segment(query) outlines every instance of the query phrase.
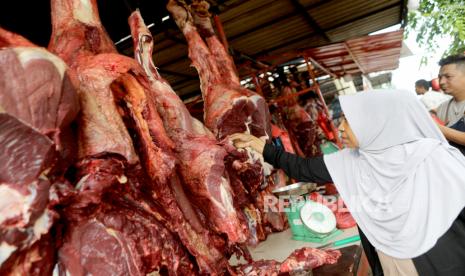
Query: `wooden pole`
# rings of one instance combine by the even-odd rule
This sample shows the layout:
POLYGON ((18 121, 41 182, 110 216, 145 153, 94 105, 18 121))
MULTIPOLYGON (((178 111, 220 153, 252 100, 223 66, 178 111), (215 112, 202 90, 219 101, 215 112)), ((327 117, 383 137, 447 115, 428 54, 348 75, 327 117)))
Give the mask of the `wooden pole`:
POLYGON ((224 30, 222 23, 219 16, 218 15, 214 15, 214 20, 218 35, 223 45, 228 52, 229 46, 224 30))

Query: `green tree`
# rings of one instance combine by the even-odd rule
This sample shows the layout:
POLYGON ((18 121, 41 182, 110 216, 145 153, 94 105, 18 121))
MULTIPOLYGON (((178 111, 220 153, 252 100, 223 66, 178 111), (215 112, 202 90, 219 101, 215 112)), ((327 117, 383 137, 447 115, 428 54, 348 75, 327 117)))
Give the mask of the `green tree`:
POLYGON ((417 33, 416 42, 423 47, 429 52, 435 52, 439 45, 443 45, 445 36, 451 36, 452 42, 443 54, 444 56, 450 54, 463 53, 465 50, 465 0, 421 0, 418 10, 414 11, 409 11, 408 16, 406 29, 405 33, 407 37, 414 29, 417 33))

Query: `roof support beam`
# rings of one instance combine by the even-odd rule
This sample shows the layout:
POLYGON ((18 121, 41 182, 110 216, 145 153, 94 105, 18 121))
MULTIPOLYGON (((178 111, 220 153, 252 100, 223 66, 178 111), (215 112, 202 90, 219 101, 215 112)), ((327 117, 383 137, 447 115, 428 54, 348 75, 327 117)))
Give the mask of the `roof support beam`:
POLYGON ((312 29, 317 33, 323 37, 326 41, 331 42, 330 38, 327 35, 324 31, 318 24, 311 16, 308 12, 306 8, 303 6, 299 0, 290 0, 293 5, 296 9, 307 22, 312 29))
POLYGON ((310 61, 312 61, 311 62, 333 78, 338 78, 338 77, 333 71, 328 68, 325 67, 319 63, 314 59, 313 58, 308 56, 308 57, 303 58, 310 61))
POLYGON ((344 44, 344 45, 349 54, 355 63, 362 73, 363 74, 365 75, 366 73, 366 71, 364 67, 362 67, 362 66, 355 55, 353 53, 349 46, 345 41, 344 44))
POLYGON ((272 65, 266 62, 258 61, 257 60, 242 52, 231 48, 232 54, 233 56, 239 59, 244 59, 249 61, 256 65, 260 68, 265 68, 269 66, 271 66, 272 65))

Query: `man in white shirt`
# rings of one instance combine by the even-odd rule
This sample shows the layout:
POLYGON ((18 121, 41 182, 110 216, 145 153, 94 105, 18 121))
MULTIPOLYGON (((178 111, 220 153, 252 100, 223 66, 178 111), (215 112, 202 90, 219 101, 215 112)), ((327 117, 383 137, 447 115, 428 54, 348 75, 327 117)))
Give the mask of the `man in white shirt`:
POLYGON ((420 100, 425 106, 428 110, 434 112, 432 113, 436 113, 436 109, 443 103, 450 100, 452 97, 441 92, 433 91, 428 91, 431 86, 431 82, 427 81, 423 79, 421 79, 415 82, 415 90, 420 100))

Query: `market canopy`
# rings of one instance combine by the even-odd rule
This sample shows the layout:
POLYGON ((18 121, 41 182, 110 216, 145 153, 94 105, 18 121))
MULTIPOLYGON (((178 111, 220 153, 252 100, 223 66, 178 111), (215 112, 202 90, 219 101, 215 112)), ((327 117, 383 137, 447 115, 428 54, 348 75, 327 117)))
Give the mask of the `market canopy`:
MULTIPOLYGON (((357 38, 399 23, 405 23, 406 9, 404 0, 255 0, 210 0, 212 14, 218 14, 237 65, 250 62, 251 68, 260 68, 259 60, 263 57, 284 53, 294 50, 319 47, 357 38)), ((190 61, 187 56, 187 46, 184 38, 168 14, 165 7, 166 1, 142 0, 97 0, 102 22, 120 51, 128 55, 132 55, 132 43, 128 36, 130 34, 127 19, 133 9, 139 8, 147 24, 154 35, 155 46, 154 53, 154 60, 163 76, 169 81, 177 93, 185 97, 199 93, 199 80, 194 68, 190 67, 190 61)), ((29 1, 19 0, 3 2, 0 14, 0 26, 20 34, 40 45, 47 46, 51 32, 50 13, 50 0, 29 1)), ((359 69, 366 72, 376 69, 373 60, 376 56, 363 56, 358 54, 357 49, 364 51, 355 39, 349 47, 354 47, 354 55, 360 64, 359 69)), ((341 68, 331 67, 336 60, 328 60, 327 66, 338 72, 351 72, 357 68, 353 65, 345 64, 341 68)), ((340 45, 335 47, 336 53, 343 54, 340 45)))

